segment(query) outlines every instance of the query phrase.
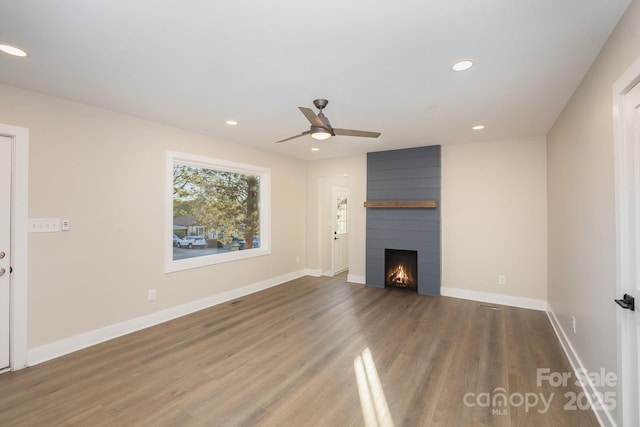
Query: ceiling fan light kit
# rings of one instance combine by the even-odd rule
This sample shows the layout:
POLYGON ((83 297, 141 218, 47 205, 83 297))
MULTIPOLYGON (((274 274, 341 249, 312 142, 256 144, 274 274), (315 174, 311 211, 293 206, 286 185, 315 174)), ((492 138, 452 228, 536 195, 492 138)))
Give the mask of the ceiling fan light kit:
POLYGON ((311 137, 317 140, 324 140, 329 138, 332 136, 330 132, 324 128, 316 127, 317 126, 312 126, 311 135, 311 137))
POLYGON ((311 109, 304 107, 297 107, 311 124, 310 129, 298 135, 280 140, 275 143, 279 143, 287 141, 309 134, 316 140, 324 140, 336 135, 376 138, 380 136, 379 132, 362 131, 357 130, 333 128, 328 119, 324 114, 323 109, 328 105, 328 100, 324 99, 317 99, 313 101, 315 107, 319 110, 318 114, 314 113, 311 109))

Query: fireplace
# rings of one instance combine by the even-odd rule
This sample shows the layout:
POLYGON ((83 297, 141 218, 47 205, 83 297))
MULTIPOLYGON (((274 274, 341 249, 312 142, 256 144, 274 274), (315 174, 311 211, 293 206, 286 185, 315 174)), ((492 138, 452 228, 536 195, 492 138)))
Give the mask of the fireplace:
POLYGON ((417 292, 417 277, 418 279, 417 268, 418 264, 417 259, 417 251, 411 250, 385 249, 385 287, 393 288, 417 292))
MULTIPOLYGON (((367 189, 366 202, 375 202, 373 206, 369 203, 366 210, 366 271, 365 282, 367 286, 382 288, 392 285, 386 281, 388 274, 385 269, 385 249, 391 248, 417 251, 417 271, 412 274, 405 271, 406 276, 413 276, 418 295, 441 296, 441 180, 441 146, 428 146, 408 149, 367 153, 367 189)), ((404 285, 399 289, 408 289, 404 285)))

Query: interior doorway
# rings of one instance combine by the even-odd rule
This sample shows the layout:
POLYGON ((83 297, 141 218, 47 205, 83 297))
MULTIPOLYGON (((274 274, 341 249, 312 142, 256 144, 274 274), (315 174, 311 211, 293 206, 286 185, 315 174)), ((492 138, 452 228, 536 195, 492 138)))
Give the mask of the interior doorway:
POLYGON ((0 371, 9 369, 10 365, 10 323, 11 309, 11 265, 10 261, 12 252, 11 249, 11 224, 12 174, 13 142, 11 138, 4 136, 0 136, 0 371))
POLYGON ((0 372, 27 367, 27 331, 26 327, 27 293, 27 237, 28 175, 28 129, 0 124, 0 273, 0 344, 0 372))
POLYGON ((342 187, 333 187, 332 192, 332 215, 333 219, 332 254, 332 276, 347 271, 349 266, 349 217, 348 213, 349 201, 349 189, 342 187))
MULTIPOLYGON (((334 200, 335 196, 334 189, 342 189, 349 193, 349 177, 345 175, 332 175, 328 176, 320 176, 318 182, 318 222, 317 234, 318 262, 320 269, 320 275, 330 277, 332 277, 339 273, 336 269, 348 271, 349 257, 349 240, 348 236, 338 236, 337 224, 337 200, 334 200), (337 250, 344 251, 339 255, 333 256, 337 250), (334 242, 339 243, 339 246, 334 244, 334 242), (340 260, 334 259, 337 256, 340 260), (346 265, 346 268, 340 265, 346 265)), ((348 198, 346 205, 348 215, 349 203, 348 198)), ((347 216, 347 231, 350 218, 347 216)))
MULTIPOLYGON (((640 297, 640 209, 640 57, 613 86, 614 102, 616 205, 616 298, 622 299, 625 294, 636 298, 640 297)), ((623 302, 617 309, 618 333, 618 364, 621 370, 618 374, 621 392, 619 403, 622 409, 622 425, 640 425, 640 408, 637 403, 640 397, 640 306, 634 310, 630 305, 623 302)))

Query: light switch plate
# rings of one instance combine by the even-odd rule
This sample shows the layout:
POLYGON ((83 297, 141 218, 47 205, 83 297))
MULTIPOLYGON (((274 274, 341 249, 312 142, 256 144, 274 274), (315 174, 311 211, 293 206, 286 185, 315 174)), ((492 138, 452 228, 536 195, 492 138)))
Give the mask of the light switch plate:
POLYGON ((30 218, 28 224, 28 231, 33 233, 38 232, 56 232, 60 231, 60 218, 30 218))

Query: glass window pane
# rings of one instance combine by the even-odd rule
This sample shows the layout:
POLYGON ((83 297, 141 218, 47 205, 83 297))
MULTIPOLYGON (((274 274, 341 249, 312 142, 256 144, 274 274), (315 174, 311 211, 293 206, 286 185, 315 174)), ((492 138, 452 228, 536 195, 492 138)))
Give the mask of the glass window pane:
POLYGON ((344 234, 348 232, 347 207, 347 197, 337 197, 337 211, 336 226, 336 230, 337 234, 344 234))
POLYGON ((193 156, 176 153, 170 152, 171 198, 172 246, 167 254, 167 271, 174 271, 266 254, 270 253, 268 232, 269 180, 270 173, 268 169, 193 156))

